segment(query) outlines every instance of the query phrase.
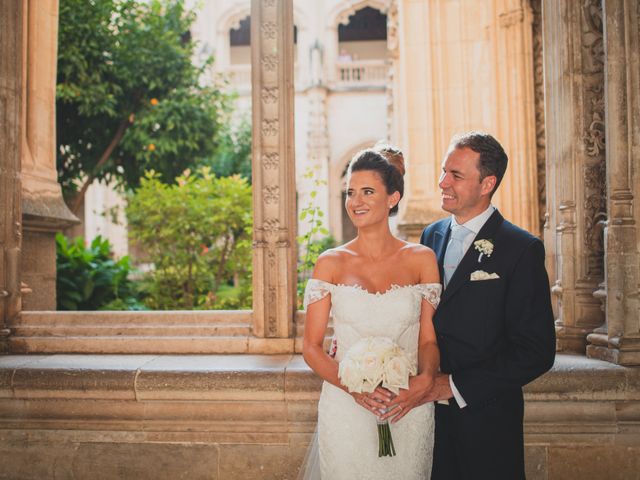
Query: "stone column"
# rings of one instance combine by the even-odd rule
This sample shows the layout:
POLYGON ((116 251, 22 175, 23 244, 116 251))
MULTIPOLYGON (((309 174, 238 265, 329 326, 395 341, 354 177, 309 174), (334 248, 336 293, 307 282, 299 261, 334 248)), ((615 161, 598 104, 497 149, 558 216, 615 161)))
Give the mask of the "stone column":
POLYGON ((495 87, 497 103, 496 110, 495 133, 509 155, 510 161, 504 181, 504 185, 499 188, 494 197, 494 202, 508 217, 511 221, 536 235, 540 235, 538 202, 534 201, 538 193, 536 150, 535 95, 534 84, 533 37, 532 33, 533 13, 528 1, 520 0, 501 0, 496 2, 497 7, 497 26, 494 47, 499 51, 495 59, 497 75, 495 87))
POLYGON ((394 96, 394 108, 399 110, 396 118, 406 123, 398 126, 398 143, 406 152, 408 170, 404 205, 398 226, 405 237, 415 240, 425 225, 445 215, 441 210, 438 183, 442 162, 452 135, 468 130, 485 130, 495 135, 503 145, 511 160, 505 179, 494 197, 494 203, 508 219, 537 235, 539 231, 538 202, 521 200, 537 198, 535 106, 532 31, 532 13, 528 1, 520 0, 398 0, 399 23, 398 31, 399 51, 398 94, 394 96))
POLYGON ((5 339, 9 333, 9 327, 21 309, 20 275, 21 225, 21 188, 20 163, 22 142, 21 135, 24 72, 25 34, 23 18, 25 4, 20 0, 8 0, 0 3, 0 256, 0 354, 6 351, 5 339))
POLYGON ((399 131, 400 121, 398 109, 394 107, 394 99, 399 89, 398 79, 399 71, 399 21, 398 0, 391 0, 387 14, 387 43, 389 63, 387 82, 387 130, 390 143, 395 144, 399 144, 399 131))
POLYGON ((605 193, 604 96, 603 42, 600 1, 543 0, 543 28, 546 111, 547 206, 551 236, 546 247, 552 252, 555 265, 555 278, 551 278, 553 293, 556 299, 558 350, 584 352, 587 334, 603 323, 604 317, 599 302, 593 295, 604 277, 601 221, 606 217, 605 193))
POLYGON ((292 0, 252 0, 251 17, 253 151, 252 155, 254 223, 253 288, 253 320, 254 334, 259 337, 289 338, 292 334, 296 300, 296 210, 293 105, 293 11, 292 0))
MULTIPOLYGON (((324 37, 326 41, 324 48, 325 71, 328 85, 334 85, 338 80, 336 65, 337 59, 339 52, 338 25, 328 25, 324 37)), ((348 23, 348 17, 344 24, 348 23)))
POLYGON ((432 2, 424 1, 398 0, 397 26, 397 37, 399 57, 396 88, 394 92, 394 110, 398 112, 395 118, 405 123, 397 126, 397 144, 404 151, 407 172, 405 179, 405 197, 402 202, 398 220, 398 228, 401 235, 411 241, 417 241, 424 227, 445 215, 440 208, 439 194, 437 186, 442 159, 449 139, 439 130, 444 126, 439 118, 438 97, 446 95, 445 91, 439 91, 438 75, 440 60, 439 52, 442 45, 438 39, 438 31, 434 28, 442 20, 439 16, 442 0, 432 2))
POLYGON ((23 134, 22 167, 22 200, 24 232, 22 270, 22 279, 35 294, 24 297, 24 310, 56 310, 56 249, 54 237, 56 233, 79 221, 68 209, 63 199, 61 188, 57 180, 56 158, 55 107, 58 20, 58 1, 42 2, 31 0, 26 3, 27 40, 26 53, 26 90, 25 107, 26 115, 23 134))
POLYGON ((640 365, 640 264, 638 227, 640 220, 638 201, 640 194, 640 103, 638 96, 640 89, 640 3, 632 0, 604 0, 603 6, 605 65, 605 102, 607 207, 608 217, 605 230, 605 281, 602 289, 607 322, 604 326, 588 336, 590 344, 587 348, 588 356, 626 365, 640 365))

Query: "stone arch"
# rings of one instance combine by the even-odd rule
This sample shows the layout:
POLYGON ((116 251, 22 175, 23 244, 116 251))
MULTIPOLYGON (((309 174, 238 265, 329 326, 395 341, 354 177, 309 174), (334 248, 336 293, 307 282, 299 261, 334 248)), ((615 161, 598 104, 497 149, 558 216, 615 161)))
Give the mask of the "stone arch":
POLYGON ((246 4, 247 5, 234 5, 229 8, 218 18, 217 31, 220 34, 226 34, 229 30, 240 27, 240 21, 249 16, 251 12, 250 5, 246 4))
MULTIPOLYGON (((230 48, 228 39, 230 30, 240 28, 240 22, 251 15, 251 5, 247 3, 231 5, 218 18, 216 28, 216 32, 218 39, 217 48, 222 51, 217 51, 217 57, 223 59, 223 63, 227 63, 230 55, 230 48)), ((294 25, 298 31, 298 36, 302 31, 304 35, 309 30, 310 20, 300 8, 294 7, 293 15, 294 21, 294 25)))
POLYGON ((354 14, 359 10, 365 7, 370 7, 378 10, 385 14, 388 11, 391 3, 389 0, 358 0, 356 1, 352 1, 347 4, 342 3, 335 6, 329 13, 327 17, 328 19, 327 27, 332 28, 337 28, 339 24, 347 25, 349 17, 354 14))
MULTIPOLYGON (((231 29, 238 28, 242 20, 251 14, 251 10, 250 5, 242 4, 244 5, 235 5, 227 9, 219 18, 217 24, 217 33, 226 33, 231 29)), ((309 20, 307 16, 300 8, 294 6, 294 24, 298 30, 309 30, 309 20)))

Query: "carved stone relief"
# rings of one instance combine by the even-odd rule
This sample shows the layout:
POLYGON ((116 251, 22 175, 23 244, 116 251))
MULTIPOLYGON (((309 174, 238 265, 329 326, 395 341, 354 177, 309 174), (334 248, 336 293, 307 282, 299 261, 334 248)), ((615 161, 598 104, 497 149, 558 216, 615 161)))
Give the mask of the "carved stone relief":
POLYGON ((583 172, 584 178, 584 233, 583 242, 587 253, 586 276, 592 279, 602 279, 604 275, 604 262, 603 223, 606 219, 606 168, 604 111, 605 107, 604 90, 604 50, 602 5, 600 0, 584 0, 582 7, 583 22, 582 47, 583 70, 584 74, 585 116, 584 122, 585 130, 583 137, 586 156, 583 172))
POLYGON ((267 104, 277 103, 279 95, 279 91, 278 87, 265 87, 262 89, 262 93, 261 97, 263 102, 267 104))
POLYGON ((278 168, 279 164, 279 156, 277 152, 270 152, 262 155, 262 162, 263 169, 268 170, 274 170, 278 168))
POLYGON ((277 136, 278 134, 279 127, 278 123, 278 119, 262 119, 262 127, 261 132, 264 137, 268 137, 277 136))
POLYGON ((268 185, 263 188, 263 199, 266 204, 273 204, 278 202, 279 198, 279 185, 268 185))
POLYGON ((276 55, 266 55, 261 58, 261 63, 265 71, 270 72, 271 72, 275 71, 278 65, 278 60, 276 55))
POLYGON ((531 0, 530 3, 533 15, 532 31, 533 43, 534 85, 535 113, 536 145, 536 159, 538 183, 539 221, 540 233, 544 229, 548 215, 546 197, 546 164, 545 117, 544 78, 542 30, 542 5, 541 0, 531 0))
POLYGON ((392 141, 391 135, 393 131, 394 113, 394 86, 397 64, 399 60, 399 40, 398 35, 399 21, 397 0, 393 0, 390 5, 387 15, 387 45, 390 61, 388 66, 387 79, 387 135, 389 140, 392 141))

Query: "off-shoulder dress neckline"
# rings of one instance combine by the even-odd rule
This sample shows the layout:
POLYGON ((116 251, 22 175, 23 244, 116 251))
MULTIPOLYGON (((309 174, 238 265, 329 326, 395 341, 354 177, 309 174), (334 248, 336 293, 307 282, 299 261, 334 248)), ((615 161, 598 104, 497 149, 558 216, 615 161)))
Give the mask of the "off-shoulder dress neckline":
POLYGON ((374 296, 383 296, 392 292, 409 288, 414 288, 424 286, 441 286, 441 283, 424 283, 400 285, 401 284, 392 283, 385 291, 372 292, 365 288, 361 285, 356 283, 354 284, 348 284, 340 283, 334 284, 330 282, 318 279, 309 279, 312 281, 326 284, 335 288, 349 288, 374 296))

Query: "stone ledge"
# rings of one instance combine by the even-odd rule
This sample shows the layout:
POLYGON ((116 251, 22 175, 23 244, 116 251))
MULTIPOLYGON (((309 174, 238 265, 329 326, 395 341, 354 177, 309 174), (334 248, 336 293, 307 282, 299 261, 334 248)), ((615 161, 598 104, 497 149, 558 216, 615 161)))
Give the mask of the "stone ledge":
MULTIPOLYGON (((70 428, 83 429, 92 424, 127 430, 140 427, 176 431, 212 431, 234 434, 289 432, 311 433, 315 424, 315 409, 321 382, 298 355, 61 355, 0 355, 0 428, 18 428, 27 424, 34 428, 45 428, 48 423, 60 421, 71 422, 70 428)), ((553 370, 525 387, 526 408, 524 429, 540 441, 556 443, 557 435, 613 435, 625 432, 636 438, 640 431, 640 369, 627 368, 577 356, 558 355, 553 370)))
MULTIPOLYGON (((196 446, 218 456, 215 465, 227 465, 230 474, 220 478, 293 478, 304 454, 305 447, 316 427, 316 408, 321 382, 297 355, 62 355, 0 355, 0 450, 15 478, 51 478, 51 465, 66 465, 69 469, 83 462, 86 454, 109 455, 117 465, 133 465, 128 452, 160 459, 167 455, 169 445, 188 451, 196 446), (252 475, 243 477, 245 470, 236 465, 249 455, 256 465, 247 466, 252 475)), ((525 437, 528 479, 569 478, 545 473, 567 459, 577 465, 592 464, 595 469, 610 471, 613 460, 602 467, 592 455, 603 453, 607 459, 640 451, 640 369, 632 369, 575 356, 559 355, 552 371, 526 387, 525 437)), ((192 474, 195 466, 176 457, 174 468, 192 474)), ((623 474, 636 471, 633 463, 625 467, 623 474)), ((163 470, 141 461, 157 474, 163 470)))
MULTIPOLYGON (((124 355, 147 354, 167 355, 190 354, 256 354, 275 355, 301 353, 305 313, 298 311, 294 320, 295 338, 257 338, 252 333, 252 310, 240 311, 114 312, 80 312, 30 311, 22 312, 14 323, 10 325, 11 334, 7 340, 10 352, 17 354, 97 354, 104 355, 113 354, 124 355)), ((329 327, 327 342, 327 348, 333 331, 329 327)))

